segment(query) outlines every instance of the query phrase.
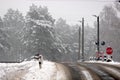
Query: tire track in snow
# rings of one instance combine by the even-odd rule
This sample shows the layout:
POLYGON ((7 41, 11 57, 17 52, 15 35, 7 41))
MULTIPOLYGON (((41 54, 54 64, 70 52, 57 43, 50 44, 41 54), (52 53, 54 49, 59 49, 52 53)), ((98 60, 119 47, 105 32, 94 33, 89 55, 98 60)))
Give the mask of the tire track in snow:
POLYGON ((78 66, 80 70, 82 75, 80 76, 84 76, 82 77, 86 80, 93 80, 93 79, 88 70, 83 67, 79 65, 78 66))
POLYGON ((116 65, 103 64, 97 64, 99 67, 110 75, 114 77, 116 80, 120 80, 120 67, 114 66, 116 65))
POLYGON ((82 72, 86 79, 87 80, 101 80, 99 76, 94 73, 94 72, 89 69, 90 68, 85 67, 83 63, 78 63, 77 62, 78 66, 82 72))
POLYGON ((57 73, 56 78, 56 80, 72 80, 72 78, 68 68, 62 64, 58 63, 55 63, 57 71, 56 69, 57 73))
MULTIPOLYGON (((96 74, 99 78, 99 80, 116 80, 116 78, 112 76, 108 73, 103 70, 98 66, 95 64, 90 64, 92 63, 88 64, 90 63, 84 63, 81 65, 89 70, 87 71, 93 72, 91 73, 95 73, 95 76, 96 74)), ((96 80, 95 78, 94 80, 96 80)))
POLYGON ((85 75, 86 79, 87 80, 93 80, 93 79, 88 71, 83 71, 81 72, 85 75))

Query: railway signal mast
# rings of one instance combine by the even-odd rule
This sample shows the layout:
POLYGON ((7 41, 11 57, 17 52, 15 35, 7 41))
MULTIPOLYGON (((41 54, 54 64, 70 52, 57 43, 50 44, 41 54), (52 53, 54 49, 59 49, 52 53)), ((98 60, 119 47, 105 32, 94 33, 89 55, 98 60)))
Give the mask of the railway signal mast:
POLYGON ((80 40, 82 42, 82 50, 81 49, 82 52, 81 57, 81 61, 84 61, 84 18, 82 18, 82 21, 78 21, 82 23, 82 41, 80 39, 81 34, 80 27, 79 30, 79 49, 78 58, 80 61, 80 40))

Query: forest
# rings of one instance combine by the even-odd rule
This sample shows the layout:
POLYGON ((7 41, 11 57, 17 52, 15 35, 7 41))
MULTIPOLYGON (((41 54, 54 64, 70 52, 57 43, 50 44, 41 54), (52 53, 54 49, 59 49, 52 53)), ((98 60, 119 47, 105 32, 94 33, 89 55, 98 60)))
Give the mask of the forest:
MULTIPOLYGON (((13 10, 12 8, 8 9, 6 15, 5 13, 3 17, 0 17, 0 61, 21 61, 26 60, 24 59, 30 60, 32 56, 38 53, 43 54, 44 58, 45 59, 53 61, 76 61, 78 58, 78 42, 79 34, 78 29, 82 26, 77 24, 75 25, 70 25, 62 18, 57 19, 59 20, 55 20, 49 12, 49 9, 46 7, 38 6, 34 4, 32 4, 29 8, 29 9, 25 16, 18 10, 13 10)), ((106 53, 106 50, 105 52, 107 46, 111 46, 113 49, 113 60, 118 61, 120 61, 120 44, 119 46, 120 38, 120 5, 119 3, 115 3, 112 5, 106 5, 100 13, 99 15, 100 19, 100 42, 105 41, 105 45, 100 45, 100 51, 106 53)), ((84 52, 85 60, 89 60, 89 57, 97 55, 96 54, 96 44, 95 46, 96 38, 97 22, 94 22, 94 26, 89 26, 89 24, 85 25, 85 29, 84 42, 85 47, 84 48, 84 52)))

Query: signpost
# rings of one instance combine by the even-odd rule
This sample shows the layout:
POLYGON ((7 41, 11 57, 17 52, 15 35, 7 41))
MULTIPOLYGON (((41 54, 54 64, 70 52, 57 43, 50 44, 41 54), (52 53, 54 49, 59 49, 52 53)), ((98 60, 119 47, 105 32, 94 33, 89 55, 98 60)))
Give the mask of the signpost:
POLYGON ((112 55, 113 51, 112 47, 107 47, 106 50, 107 55, 108 53, 107 62, 111 62, 112 60, 112 55))
POLYGON ((114 52, 113 51, 112 47, 107 47, 106 49, 106 53, 109 55, 110 55, 114 52))

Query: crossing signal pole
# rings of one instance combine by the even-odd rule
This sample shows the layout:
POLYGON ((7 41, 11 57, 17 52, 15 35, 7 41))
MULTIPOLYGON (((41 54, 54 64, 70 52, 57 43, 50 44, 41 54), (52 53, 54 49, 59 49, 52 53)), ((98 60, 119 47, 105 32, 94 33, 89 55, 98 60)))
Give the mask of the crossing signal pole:
POLYGON ((99 55, 100 51, 100 44, 99 31, 99 16, 93 15, 93 16, 97 18, 97 43, 96 41, 97 48, 97 52, 99 55))
POLYGON ((84 61, 84 18, 82 18, 82 61, 84 61))
POLYGON ((82 56, 77 58, 80 60, 80 57, 82 62, 83 60, 84 62, 84 18, 82 18, 82 21, 78 21, 82 23, 82 30, 80 30, 79 28, 79 56, 81 54, 81 55, 82 56), (80 47, 80 35, 83 36, 81 38, 82 38, 81 41, 82 47, 80 47), (81 49, 82 53, 82 54, 80 52, 80 48, 83 48, 81 49), (81 31, 82 31, 82 35, 81 35, 81 31))
POLYGON ((80 48, 81 36, 81 29, 80 26, 78 31, 79 33, 79 37, 78 44, 79 42, 78 54, 78 60, 80 60, 80 50, 81 46, 80 48))

